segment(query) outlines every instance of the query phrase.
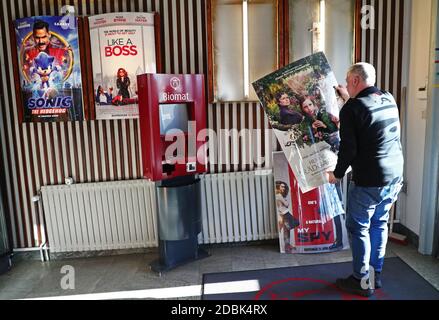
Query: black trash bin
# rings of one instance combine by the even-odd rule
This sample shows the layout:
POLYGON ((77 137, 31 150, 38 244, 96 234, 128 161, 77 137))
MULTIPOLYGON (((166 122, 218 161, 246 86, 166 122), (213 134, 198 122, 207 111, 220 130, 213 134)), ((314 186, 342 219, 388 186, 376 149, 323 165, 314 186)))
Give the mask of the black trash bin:
POLYGON ((159 242, 159 259, 151 264, 151 269, 159 273, 169 270, 185 263, 203 258, 208 256, 207 252, 199 248, 198 241, 198 236, 201 231, 202 222, 201 215, 200 180, 194 176, 186 176, 160 181, 156 187, 158 228, 159 242))

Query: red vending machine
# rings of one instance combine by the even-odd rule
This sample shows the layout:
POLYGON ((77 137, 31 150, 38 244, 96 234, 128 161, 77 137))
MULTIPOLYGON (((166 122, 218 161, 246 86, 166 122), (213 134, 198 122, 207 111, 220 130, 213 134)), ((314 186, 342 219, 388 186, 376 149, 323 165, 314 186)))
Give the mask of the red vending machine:
POLYGON ((206 102, 204 88, 204 76, 199 74, 178 75, 174 74, 143 74, 137 76, 139 104, 139 116, 141 136, 144 177, 156 183, 156 188, 160 258, 151 265, 152 269, 160 273, 187 262, 205 257, 207 253, 198 248, 198 235, 201 231, 201 210, 200 187, 198 174, 206 172, 206 134, 199 133, 206 128, 206 102))
POLYGON ((197 139, 200 131, 206 128, 206 102, 204 90, 204 75, 198 74, 179 75, 171 74, 144 74, 138 76, 140 126, 141 130, 142 149, 144 176, 149 179, 156 181, 202 173, 206 171, 206 158, 202 148, 205 143, 205 139, 197 139))

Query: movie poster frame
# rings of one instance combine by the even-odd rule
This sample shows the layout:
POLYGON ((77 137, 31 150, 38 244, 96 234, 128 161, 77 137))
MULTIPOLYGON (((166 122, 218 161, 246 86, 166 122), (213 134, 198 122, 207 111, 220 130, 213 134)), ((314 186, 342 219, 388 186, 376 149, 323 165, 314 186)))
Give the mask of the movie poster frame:
MULTIPOLYGON (((93 78, 92 65, 87 66, 85 61, 91 61, 90 29, 88 20, 89 16, 75 16, 77 23, 78 38, 80 61, 82 88, 83 121, 96 120, 95 103, 93 84, 93 78)), ((18 120, 20 124, 27 123, 39 123, 34 121, 24 121, 24 105, 21 94, 18 54, 17 47, 17 39, 15 33, 14 21, 10 18, 9 23, 9 33, 11 49, 11 58, 13 73, 14 85, 18 120)), ((154 30, 155 42, 156 64, 156 73, 162 73, 162 51, 161 20, 159 12, 150 12, 154 14, 154 30)), ((42 121, 41 123, 50 123, 42 121)), ((72 121, 62 121, 64 122, 71 122, 72 121)), ((31 15, 29 18, 35 17, 31 15)))
MULTIPOLYGON (((17 109, 18 120, 20 124, 25 123, 49 123, 54 121, 43 121, 39 122, 33 121, 24 121, 24 105, 21 94, 20 75, 17 46, 17 39, 15 33, 14 21, 11 19, 9 22, 9 32, 11 48, 13 73, 16 103, 18 110, 17 109)), ((86 64, 85 65, 84 44, 84 17, 75 15, 77 26, 79 48, 78 49, 80 61, 81 75, 83 119, 75 121, 82 121, 87 120, 88 97, 86 93, 88 90, 88 84, 85 70, 86 64)), ((61 121, 64 122, 73 122, 76 120, 70 120, 68 121, 61 121)), ((27 18, 32 18, 37 16, 31 16, 27 18)))
MULTIPOLYGON (((152 13, 154 16, 154 27, 155 45, 156 67, 156 73, 162 73, 162 53, 161 48, 162 44, 161 29, 161 20, 159 12, 145 12, 148 13, 152 13)), ((91 64, 89 68, 90 72, 87 72, 87 83, 88 81, 87 93, 89 105, 86 115, 88 120, 96 120, 95 94, 94 90, 93 77, 93 67, 91 64)), ((87 58, 90 62, 92 58, 91 49, 90 29, 89 20, 89 16, 84 17, 84 37, 85 47, 84 45, 86 59, 87 58)), ((123 119, 106 119, 109 120, 125 120, 123 119)), ((108 12, 111 13, 118 13, 116 12, 108 12)), ((128 12, 131 13, 137 13, 135 12, 128 12)))

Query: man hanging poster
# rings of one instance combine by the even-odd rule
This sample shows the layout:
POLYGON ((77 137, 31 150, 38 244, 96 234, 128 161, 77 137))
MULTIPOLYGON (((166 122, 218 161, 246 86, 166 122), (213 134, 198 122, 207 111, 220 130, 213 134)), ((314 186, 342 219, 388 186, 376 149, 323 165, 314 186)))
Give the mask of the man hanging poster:
POLYGON ((89 17, 89 22, 95 103, 96 119, 119 119, 138 118, 139 112, 138 107, 137 74, 156 73, 156 58, 154 24, 154 13, 112 13, 89 17))
POLYGON ((82 86, 79 54, 77 18, 69 16, 38 16, 29 18, 18 19, 14 21, 15 35, 17 43, 19 77, 23 107, 23 121, 28 122, 70 121, 83 120, 82 86))
POLYGON ((341 199, 341 190, 339 185, 326 184, 305 193, 301 192, 296 179, 283 152, 273 152, 273 170, 275 181, 275 197, 278 226, 280 250, 281 253, 316 253, 337 251, 349 248, 348 242, 347 233, 345 226, 345 213, 341 199))
POLYGON ((335 77, 324 54, 320 52, 297 61, 254 82, 253 86, 262 104, 277 138, 288 160, 302 192, 306 192, 326 183, 325 171, 334 170, 337 160, 337 154, 339 146, 339 110, 342 102, 337 100, 336 92, 334 88, 337 84, 335 77))

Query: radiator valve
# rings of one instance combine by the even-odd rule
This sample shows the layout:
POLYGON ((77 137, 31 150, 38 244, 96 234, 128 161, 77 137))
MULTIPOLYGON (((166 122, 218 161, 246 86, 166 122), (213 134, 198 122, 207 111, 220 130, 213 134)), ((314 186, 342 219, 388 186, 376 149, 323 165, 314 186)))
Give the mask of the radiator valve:
POLYGON ((72 185, 74 182, 73 178, 69 177, 65 178, 65 184, 68 185, 72 185))

